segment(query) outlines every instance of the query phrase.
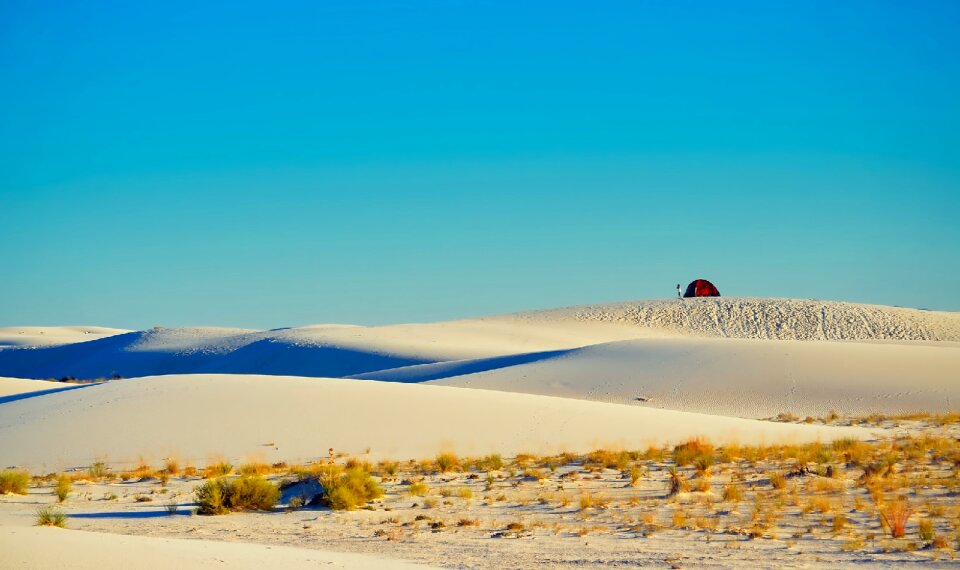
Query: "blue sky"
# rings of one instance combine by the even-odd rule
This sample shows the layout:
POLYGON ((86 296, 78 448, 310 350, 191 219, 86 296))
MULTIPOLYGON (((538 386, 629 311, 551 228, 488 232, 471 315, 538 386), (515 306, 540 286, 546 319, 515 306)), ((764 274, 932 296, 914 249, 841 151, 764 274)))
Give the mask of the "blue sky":
POLYGON ((960 4, 953 2, 361 2, 249 3, 3 2, 0 10, 0 325, 95 324, 128 327, 199 324, 274 327, 319 322, 379 323, 433 320, 602 301, 672 296, 675 283, 710 277, 724 294, 832 299, 960 311, 960 120, 960 4))

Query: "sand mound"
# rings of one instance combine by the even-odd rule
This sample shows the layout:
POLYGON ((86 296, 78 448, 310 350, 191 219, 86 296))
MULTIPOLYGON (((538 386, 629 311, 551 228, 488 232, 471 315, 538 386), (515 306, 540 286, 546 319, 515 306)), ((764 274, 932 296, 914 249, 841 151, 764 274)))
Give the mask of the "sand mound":
POLYGON ((948 412, 960 408, 960 383, 956 382, 960 364, 960 347, 955 343, 907 344, 674 338, 670 339, 643 339, 595 345, 579 349, 514 356, 422 365, 363 374, 360 378, 407 382, 428 382, 444 385, 560 396, 610 402, 630 403, 642 397, 644 406, 744 417, 769 418, 782 412, 820 417, 832 410, 851 415, 924 411, 948 412))
POLYGON ((128 331, 121 329, 115 329, 103 327, 83 326, 64 326, 60 327, 8 327, 0 328, 0 348, 9 347, 27 347, 60 345, 87 341, 123 333, 128 331))
POLYGON ((666 334, 734 338, 793 340, 913 340, 960 341, 960 313, 944 312, 839 302, 785 299, 721 297, 641 301, 577 307, 519 314, 514 318, 536 322, 606 322, 655 330, 666 334))
POLYGON ((328 448, 359 455, 370 449, 370 457, 428 457, 448 448, 462 454, 583 451, 604 447, 645 448, 649 444, 674 443, 702 434, 717 442, 734 440, 742 443, 825 440, 847 436, 866 437, 865 430, 774 423, 533 395, 444 387, 350 380, 226 375, 183 375, 113 381, 6 403, 0 416, 0 455, 5 462, 47 471, 87 465, 102 456, 119 463, 134 463, 142 456, 157 462, 170 455, 201 465, 220 454, 233 459, 258 458, 267 461, 296 461, 326 456, 328 448))
MULTIPOLYGON (((82 379, 197 373, 264 374, 327 377, 346 377, 413 365, 444 363, 570 349, 621 340, 649 338, 704 337, 815 340, 960 341, 960 314, 841 303, 766 299, 699 299, 647 301, 554 310, 451 322, 370 327, 322 325, 266 331, 216 328, 158 329, 117 334, 95 340, 55 346, 24 346, 0 350, 0 375, 39 379, 72 376, 82 379)), ((516 363, 516 359, 505 359, 495 367, 516 363)))

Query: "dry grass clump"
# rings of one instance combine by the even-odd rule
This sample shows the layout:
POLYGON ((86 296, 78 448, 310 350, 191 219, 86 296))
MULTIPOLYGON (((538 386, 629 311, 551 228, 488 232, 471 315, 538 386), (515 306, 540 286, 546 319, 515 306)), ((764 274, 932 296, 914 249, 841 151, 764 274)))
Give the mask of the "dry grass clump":
POLYGON ((208 465, 204 470, 203 474, 205 478, 214 478, 229 475, 234 471, 234 466, 227 461, 222 459, 208 465))
POLYGON ((914 512, 905 498, 901 498, 892 502, 878 505, 879 509, 879 516, 882 527, 890 534, 892 538, 901 538, 905 536, 907 522, 914 512))
POLYGON ((36 526, 53 526, 63 528, 65 525, 67 519, 67 515, 55 507, 44 506, 37 509, 36 514, 36 526))
POLYGON ((318 479, 324 490, 323 501, 331 508, 335 510, 353 510, 360 506, 383 496, 383 491, 378 482, 364 469, 360 467, 354 467, 342 470, 333 465, 319 474, 318 479))
POLYGON ((675 447, 673 451, 674 462, 681 467, 693 464, 700 471, 706 471, 709 467, 713 465, 715 449, 706 439, 697 437, 689 439, 688 441, 675 447))
POLYGON ((604 469, 611 469, 624 470, 631 462, 640 458, 640 454, 626 451, 613 451, 600 449, 589 453, 584 458, 584 468, 590 471, 594 471, 604 469))
POLYGON ((477 469, 483 471, 497 471, 503 468, 503 461, 501 455, 497 454, 491 454, 475 461, 474 463, 477 469))
POLYGON ((920 540, 927 542, 932 542, 934 539, 934 525, 932 520, 928 518, 922 518, 918 524, 918 533, 920 540))
POLYGON ((671 466, 668 471, 670 487, 667 497, 675 495, 681 492, 685 492, 689 490, 689 485, 685 479, 680 474, 675 467, 671 466))
POLYGON ((175 458, 171 457, 164 460, 164 470, 167 474, 171 476, 175 476, 179 474, 180 470, 180 466, 179 461, 175 458))
POLYGON ((418 496, 422 497, 427 495, 429 491, 427 484, 423 482, 413 482, 408 486, 407 493, 414 496, 418 496))
POLYGON ((723 501, 737 503, 742 500, 742 496, 739 485, 733 484, 728 484, 724 486, 723 495, 722 494, 723 501))
POLYGON ((270 511, 281 495, 278 487, 261 476, 253 475, 230 479, 223 477, 208 480, 196 488, 195 495, 199 507, 197 513, 205 515, 220 515, 231 511, 248 510, 270 511))
POLYGON ((27 471, 13 470, 4 470, 0 472, 0 495, 7 494, 15 494, 26 495, 30 480, 30 476, 27 471))
POLYGON ((70 477, 64 474, 62 474, 57 477, 54 491, 59 503, 63 503, 67 498, 72 489, 72 481, 70 477))
POLYGON ((449 452, 438 454, 434 462, 438 470, 444 473, 460 469, 460 462, 458 457, 454 454, 449 452))
POLYGON ((270 466, 262 462, 249 462, 240 466, 239 471, 241 475, 263 475, 270 474, 273 470, 270 466))
POLYGON ((786 484, 786 480, 784 474, 780 472, 771 472, 769 475, 769 480, 772 487, 779 490, 785 488, 786 484))
POLYGON ((87 471, 88 476, 91 480, 98 481, 103 479, 108 476, 109 469, 105 461, 99 460, 90 465, 87 471))

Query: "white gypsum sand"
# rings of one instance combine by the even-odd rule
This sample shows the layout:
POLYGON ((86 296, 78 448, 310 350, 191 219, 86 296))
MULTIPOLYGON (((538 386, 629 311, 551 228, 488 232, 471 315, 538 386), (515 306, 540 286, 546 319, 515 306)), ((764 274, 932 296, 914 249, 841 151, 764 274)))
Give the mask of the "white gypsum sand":
POLYGON ((430 457, 445 449, 468 455, 585 451, 605 447, 633 449, 681 441, 704 435, 716 442, 762 443, 824 441, 845 437, 869 438, 867 429, 786 424, 505 392, 354 380, 228 375, 185 375, 153 377, 108 382, 4 404, 0 424, 0 455, 6 463, 46 471, 86 466, 103 457, 112 463, 131 465, 143 458, 177 457, 201 465, 221 456, 236 460, 251 456, 268 462, 306 460, 325 456, 327 449, 363 456, 369 448, 371 457, 430 457))

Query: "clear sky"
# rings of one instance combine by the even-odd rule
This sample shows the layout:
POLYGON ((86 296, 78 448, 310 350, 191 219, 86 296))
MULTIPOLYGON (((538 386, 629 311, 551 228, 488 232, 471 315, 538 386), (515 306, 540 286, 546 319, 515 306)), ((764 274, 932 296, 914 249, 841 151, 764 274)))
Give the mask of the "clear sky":
POLYGON ((960 311, 960 2, 725 2, 643 1, 615 2, 369 2, 0 2, 0 325, 96 324, 125 327, 204 325, 274 327, 323 322, 381 323, 437 320, 545 307, 675 295, 675 284, 706 276, 726 295, 818 298, 960 311))

